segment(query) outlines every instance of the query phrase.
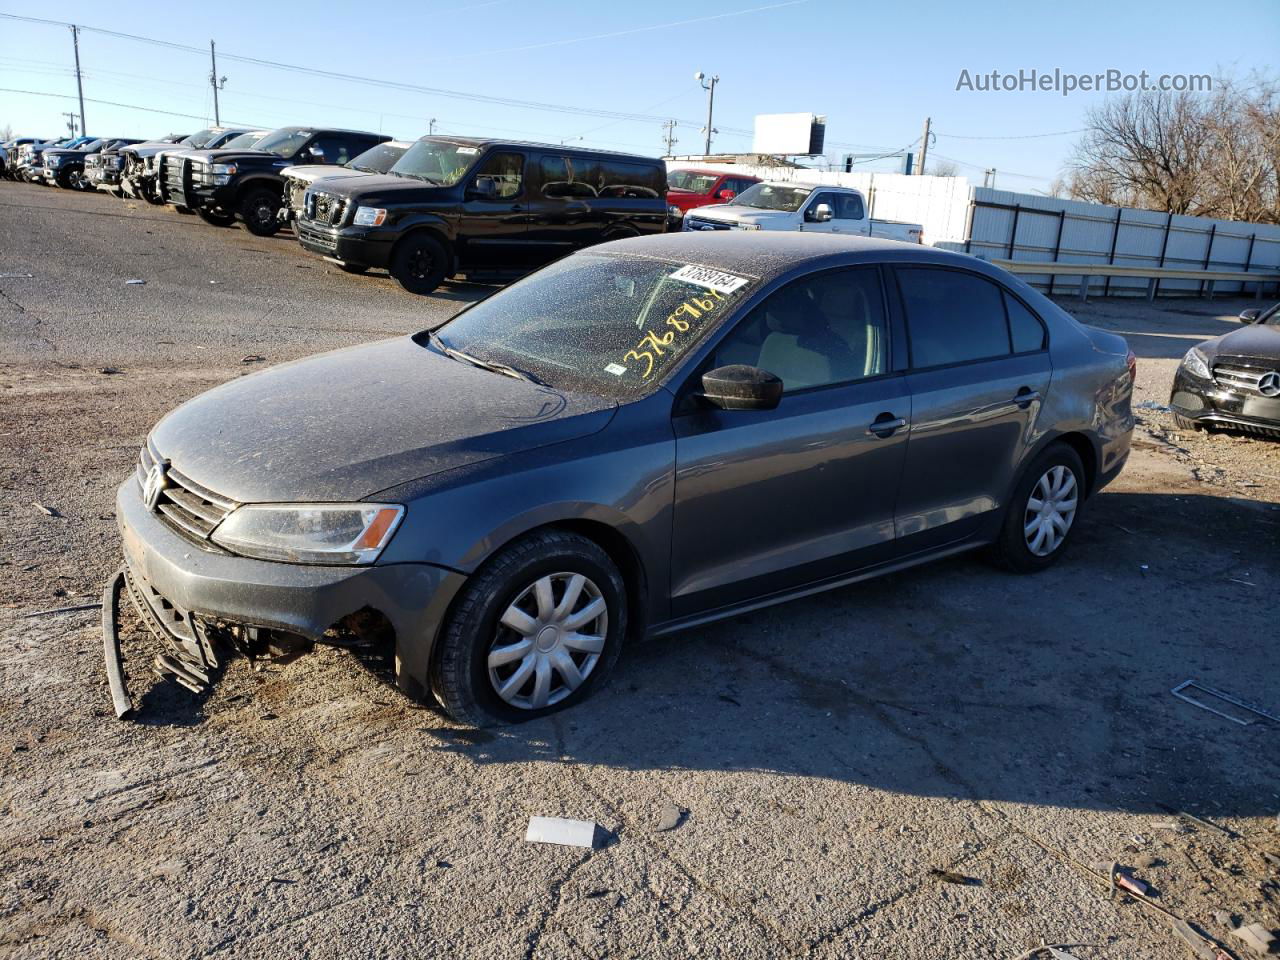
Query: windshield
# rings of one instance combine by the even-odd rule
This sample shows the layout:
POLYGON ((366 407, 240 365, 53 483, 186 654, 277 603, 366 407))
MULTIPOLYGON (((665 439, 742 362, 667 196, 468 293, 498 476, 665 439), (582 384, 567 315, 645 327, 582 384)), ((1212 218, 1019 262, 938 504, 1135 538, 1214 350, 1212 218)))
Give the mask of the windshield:
POLYGON ((1280 303, 1276 303, 1258 319, 1257 323, 1278 327, 1280 327, 1280 303))
POLYGON ((312 137, 313 131, 308 129, 282 128, 266 134, 256 145, 257 150, 268 152, 280 157, 291 157, 312 137))
POLYGON ((679 189, 701 194, 709 193, 713 186, 719 180, 719 175, 703 174, 687 171, 675 171, 668 174, 668 184, 670 188, 679 189))
POLYGON ((377 145, 353 158, 347 165, 350 169, 370 173, 387 173, 402 157, 408 148, 404 146, 393 145, 389 143, 383 143, 377 145))
POLYGON ((729 203, 733 205, 742 205, 761 209, 794 212, 801 207, 812 191, 811 187, 792 187, 758 183, 739 194, 729 203))
POLYGON ((242 133, 223 144, 222 149, 248 149, 254 147, 266 134, 259 132, 242 133))
POLYGON ((81 144, 77 149, 82 152, 92 152, 104 146, 108 141, 100 139, 81 144))
POLYGON ((392 174, 417 178, 442 186, 452 186, 461 180, 480 153, 480 148, 470 143, 459 143, 437 138, 417 140, 389 170, 392 174))
POLYGON ((578 254, 561 260, 470 308, 440 330, 433 343, 489 363, 503 364, 551 386, 623 400, 649 392, 707 333, 716 327, 754 286, 754 277, 680 262, 604 254, 578 254))
POLYGON ((185 138, 182 143, 191 147, 201 148, 218 135, 218 131, 207 128, 185 138))

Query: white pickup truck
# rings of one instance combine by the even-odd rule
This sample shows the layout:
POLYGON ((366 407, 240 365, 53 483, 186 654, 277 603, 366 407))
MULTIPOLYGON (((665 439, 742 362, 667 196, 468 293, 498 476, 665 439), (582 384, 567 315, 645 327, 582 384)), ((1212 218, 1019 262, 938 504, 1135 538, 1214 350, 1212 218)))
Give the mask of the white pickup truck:
POLYGON ((717 230, 784 230, 870 236, 916 243, 923 243, 922 225, 868 218, 865 200, 861 192, 852 188, 788 182, 762 182, 753 185, 726 203, 697 208, 684 215, 682 229, 686 231, 717 230))

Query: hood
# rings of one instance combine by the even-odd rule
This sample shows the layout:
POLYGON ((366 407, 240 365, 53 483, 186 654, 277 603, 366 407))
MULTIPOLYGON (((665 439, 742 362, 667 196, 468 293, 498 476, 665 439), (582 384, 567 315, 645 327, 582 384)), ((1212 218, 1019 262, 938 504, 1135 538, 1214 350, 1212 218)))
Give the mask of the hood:
POLYGON ((183 474, 216 492, 242 502, 356 501, 388 488, 438 472, 587 435, 604 428, 615 405, 604 398, 567 393, 486 371, 444 356, 408 336, 342 350, 275 367, 230 382, 192 399, 163 418, 151 435, 157 449, 183 474))
POLYGON ((288 170, 287 176, 292 179, 299 180, 309 184, 314 182, 318 179, 330 177, 341 174, 355 172, 344 166, 335 164, 302 164, 291 166, 288 170))
POLYGON ((202 159, 211 163, 248 162, 252 161, 260 165, 269 165, 273 163, 280 167, 288 166, 289 160, 268 152, 249 149, 243 150, 207 149, 195 150, 187 149, 184 155, 202 159))
POLYGON ((192 148, 179 143, 157 142, 150 142, 126 146, 119 149, 123 152, 131 152, 141 157, 150 157, 167 150, 187 150, 192 148))
POLYGON ((435 186, 414 178, 387 174, 373 174, 364 176, 340 178, 330 185, 326 185, 325 192, 350 199, 358 199, 359 203, 369 205, 421 202, 425 203, 442 202, 452 195, 452 188, 435 186))
POLYGON ((1280 327, 1268 324, 1252 324, 1224 335, 1209 343, 1211 347, 1217 355, 1265 359, 1280 362, 1280 327))
POLYGON ((790 222, 797 214, 793 212, 760 209, 739 204, 713 204, 698 208, 698 216, 727 222, 757 224, 767 228, 769 224, 781 221, 790 222))

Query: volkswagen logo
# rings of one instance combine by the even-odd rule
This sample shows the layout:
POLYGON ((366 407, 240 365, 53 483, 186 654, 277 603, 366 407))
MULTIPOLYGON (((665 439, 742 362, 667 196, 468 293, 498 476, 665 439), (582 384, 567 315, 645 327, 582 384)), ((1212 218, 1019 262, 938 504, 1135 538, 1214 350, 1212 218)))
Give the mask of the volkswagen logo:
POLYGON ((1280 396, 1280 372, 1272 371, 1263 375, 1258 382, 1257 389, 1262 396, 1270 398, 1280 396))
POLYGON ((147 473, 143 487, 143 501, 146 508, 150 511, 155 511, 160 495, 167 485, 168 481, 166 472, 169 464, 169 460, 158 460, 147 473))

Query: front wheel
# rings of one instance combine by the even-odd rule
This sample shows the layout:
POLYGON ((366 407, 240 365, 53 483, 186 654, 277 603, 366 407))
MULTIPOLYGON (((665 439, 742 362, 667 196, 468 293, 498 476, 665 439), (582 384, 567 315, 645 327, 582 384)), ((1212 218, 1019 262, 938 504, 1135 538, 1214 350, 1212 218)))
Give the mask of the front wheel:
POLYGON ((626 632, 628 599, 621 575, 607 553, 594 542, 576 534, 552 530, 529 535, 499 552, 464 588, 439 640, 430 677, 432 693, 456 721, 481 726, 524 721, 570 707, 603 684, 616 661, 626 632))
POLYGON ((247 229, 256 236, 269 237, 278 232, 281 226, 277 215, 281 205, 280 196, 267 189, 256 189, 250 191, 241 202, 239 214, 247 229))
POLYGON ((421 233, 408 237, 398 244, 391 259, 390 273, 406 291, 421 295, 429 294, 442 283, 448 272, 448 258, 444 245, 429 234, 421 233))
POLYGON ((235 214, 229 214, 219 209, 197 208, 196 212, 202 220, 211 225, 222 227, 228 227, 233 225, 235 221, 235 214))
POLYGON ((1006 568, 1019 573, 1032 573, 1048 568, 1060 558, 1076 526, 1085 494, 1084 469, 1079 455, 1066 443, 1056 443, 1040 454, 1025 471, 1009 504, 1000 536, 994 545, 995 556, 1006 568))

